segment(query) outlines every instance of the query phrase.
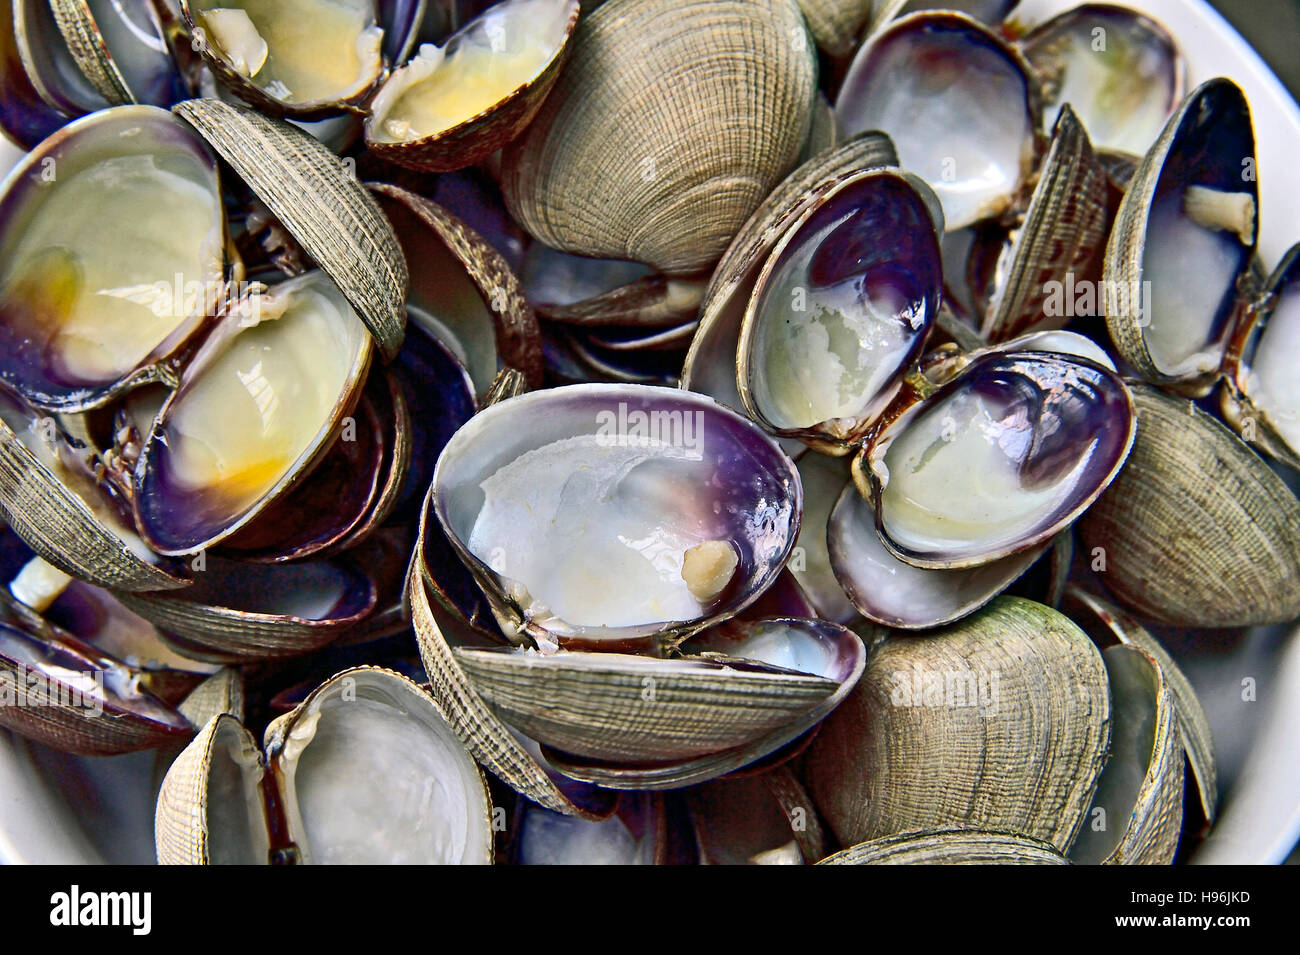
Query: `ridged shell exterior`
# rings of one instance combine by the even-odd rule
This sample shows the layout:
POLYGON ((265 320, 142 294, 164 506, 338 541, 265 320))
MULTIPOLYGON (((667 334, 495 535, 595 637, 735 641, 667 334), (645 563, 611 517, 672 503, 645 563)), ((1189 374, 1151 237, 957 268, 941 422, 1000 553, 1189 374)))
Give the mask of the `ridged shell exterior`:
POLYGON ((347 297, 371 332, 384 357, 391 359, 401 346, 406 318, 407 265, 396 235, 371 196, 334 154, 304 131, 248 109, 210 98, 180 102, 173 111, 194 126, 208 143, 226 160, 347 297))
POLYGON ((819 47, 832 57, 842 57, 851 52, 871 17, 874 0, 799 0, 799 4, 813 38, 819 47))
POLYGON ((554 248, 587 255, 644 262, 665 273, 690 273, 710 266, 771 188, 794 166, 809 130, 817 65, 795 0, 610 0, 579 24, 566 68, 532 125, 503 153, 501 183, 509 210, 532 235, 554 248))
POLYGON ((643 762, 687 758, 745 745, 797 718, 833 693, 839 684, 817 676, 706 669, 684 670, 678 663, 603 653, 541 655, 536 653, 462 649, 456 656, 480 692, 507 722, 542 743, 576 755, 617 762, 643 762))
POLYGON ((1138 416, 1137 438, 1123 471, 1079 523, 1083 542, 1089 551, 1105 553, 1105 569, 1100 578, 1120 602, 1144 618, 1189 627, 1234 627, 1286 622, 1300 616, 1300 502, 1268 465, 1218 421, 1192 403, 1141 385, 1132 389, 1138 416))
POLYGON ((85 0, 49 0, 51 12, 67 47, 81 72, 101 96, 111 104, 127 104, 135 101, 131 91, 109 52, 97 27, 89 5, 85 0))
POLYGON ((1109 689, 1102 657, 1080 628, 1052 609, 1018 598, 1000 597, 976 615, 926 635, 891 635, 875 647, 856 691, 827 721, 808 753, 806 773, 813 798, 842 844, 851 845, 913 830, 957 825, 1018 833, 1045 841, 1063 853, 1081 828, 1104 764, 1110 731, 1109 689), (985 714, 978 705, 917 705, 899 689, 911 685, 917 669, 944 684, 955 678, 990 687, 996 674, 995 712, 985 714))
POLYGON ((1095 158, 1088 135, 1068 103, 1062 109, 1022 226, 1010 271, 985 320, 982 333, 992 343, 1009 340, 1027 332, 1061 327, 1070 319, 1065 310, 1055 319, 1046 316, 1045 304, 1054 283, 1063 283, 1071 273, 1078 277, 1092 274, 1107 236, 1109 187, 1105 170, 1095 158))
POLYGON ((250 754, 257 752, 254 740, 236 719, 230 715, 220 714, 213 717, 174 761, 164 777, 155 811, 154 831, 157 859, 160 865, 207 865, 210 860, 207 818, 208 773, 218 732, 224 724, 231 724, 250 754))
POLYGON ((1070 864, 1050 843, 1013 833, 992 832, 975 829, 947 828, 902 833, 858 844, 834 854, 821 861, 823 865, 1064 865, 1070 864))

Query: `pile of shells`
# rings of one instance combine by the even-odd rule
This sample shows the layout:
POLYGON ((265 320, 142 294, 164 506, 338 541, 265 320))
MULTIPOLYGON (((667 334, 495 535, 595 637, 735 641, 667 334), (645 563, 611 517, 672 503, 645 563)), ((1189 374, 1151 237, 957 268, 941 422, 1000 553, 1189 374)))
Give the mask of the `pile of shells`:
POLYGON ((1250 104, 1228 77, 1186 91, 1182 55, 1165 27, 1120 5, 1087 4, 1025 30, 1006 1, 943 5, 883 0, 517 0, 431 4, 381 0, 15 1, 0 6, 0 129, 29 152, 0 186, 0 677, 0 725, 39 744, 78 754, 159 753, 155 852, 160 863, 1172 863, 1207 835, 1219 803, 1210 723, 1159 628, 1237 628, 1300 618, 1300 393, 1284 362, 1300 326, 1300 250, 1270 270, 1255 254, 1260 211, 1250 104), (1060 287, 1101 290, 1060 308, 1060 287))

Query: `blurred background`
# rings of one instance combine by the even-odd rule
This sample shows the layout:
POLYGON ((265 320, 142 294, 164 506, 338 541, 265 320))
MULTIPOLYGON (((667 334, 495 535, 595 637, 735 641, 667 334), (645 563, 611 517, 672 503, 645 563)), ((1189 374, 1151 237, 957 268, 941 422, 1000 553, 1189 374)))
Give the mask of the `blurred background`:
POLYGON ((1300 100, 1300 0, 1210 0, 1211 4, 1251 43, 1295 96, 1300 100))

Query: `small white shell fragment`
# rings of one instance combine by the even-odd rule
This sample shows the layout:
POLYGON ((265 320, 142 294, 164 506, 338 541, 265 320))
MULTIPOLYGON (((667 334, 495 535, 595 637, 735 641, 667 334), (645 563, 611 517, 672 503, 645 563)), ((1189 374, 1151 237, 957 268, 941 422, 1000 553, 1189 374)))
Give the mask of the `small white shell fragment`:
POLYGON ((51 565, 39 557, 33 557, 20 571, 10 584, 9 589, 14 598, 38 613, 45 611, 63 592, 72 579, 69 575, 51 565))
POLYGON ((214 42, 227 56, 232 67, 244 77, 255 77, 266 62, 269 52, 268 45, 245 10, 236 8, 219 8, 202 13, 202 19, 214 42))
POLYGON ((1183 210, 1196 224, 1208 229, 1235 233, 1244 245, 1252 245, 1254 241, 1256 211, 1254 197, 1247 191, 1225 191, 1198 185, 1187 186, 1183 199, 1183 210))
POLYGON ((681 575, 692 595, 703 604, 708 604, 719 596, 733 577, 738 564, 738 556, 734 548, 728 541, 711 540, 699 543, 686 549, 683 556, 681 575))

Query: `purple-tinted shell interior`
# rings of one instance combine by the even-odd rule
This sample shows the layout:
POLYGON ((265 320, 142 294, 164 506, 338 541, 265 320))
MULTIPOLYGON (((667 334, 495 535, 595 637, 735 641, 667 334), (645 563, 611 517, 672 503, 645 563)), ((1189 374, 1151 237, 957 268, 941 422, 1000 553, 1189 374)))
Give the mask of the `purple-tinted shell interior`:
MULTIPOLYGON (((740 563, 731 584, 698 622, 729 615, 752 603, 777 578, 793 546, 802 509, 802 490, 797 470, 777 445, 751 422, 706 397, 674 389, 636 385, 590 384, 555 388, 510 399, 481 411, 451 439, 439 460, 433 483, 435 513, 461 556, 480 578, 495 579, 495 574, 468 551, 467 541, 485 498, 479 484, 502 467, 529 451, 581 434, 597 434, 603 420, 637 421, 636 415, 678 412, 682 420, 699 421, 699 451, 712 477, 691 491, 708 497, 707 506, 699 506, 705 539, 728 539, 736 546, 740 563)), ((660 632, 689 621, 666 621, 634 627, 600 629, 603 638, 633 638, 660 632)))

